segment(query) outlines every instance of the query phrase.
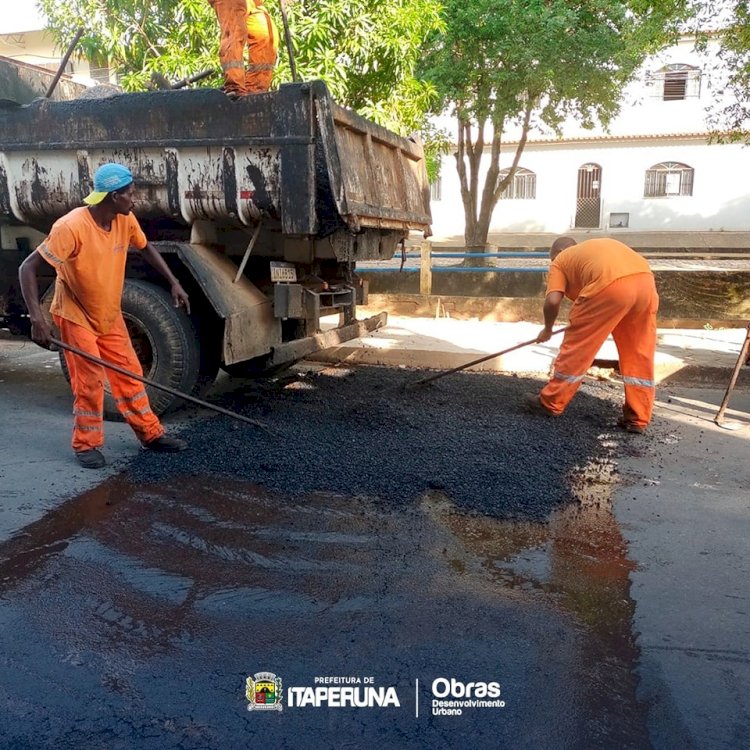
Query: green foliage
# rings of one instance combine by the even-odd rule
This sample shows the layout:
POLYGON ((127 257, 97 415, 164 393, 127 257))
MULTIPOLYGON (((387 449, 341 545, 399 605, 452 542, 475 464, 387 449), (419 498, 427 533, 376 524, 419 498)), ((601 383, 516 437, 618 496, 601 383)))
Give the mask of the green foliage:
POLYGON ((208 68, 218 68, 218 28, 213 10, 205 0, 78 0, 39 0, 39 4, 50 21, 50 28, 61 47, 65 48, 80 26, 86 29, 77 49, 96 67, 108 66, 117 72, 119 83, 127 90, 145 89, 152 72, 157 72, 172 80, 180 79, 208 68))
POLYGON ((718 55, 719 78, 725 82, 714 94, 715 99, 724 103, 712 107, 709 114, 709 122, 714 130, 714 139, 720 142, 744 142, 750 144, 750 7, 747 0, 707 0, 697 4, 695 20, 698 30, 698 46, 706 49, 709 39, 705 29, 718 26, 720 49, 718 55))
MULTIPOLYGON (((422 130, 427 109, 434 105, 435 88, 414 76, 425 36, 440 28, 439 0, 396 0, 386 3, 364 0, 299 0, 288 5, 287 12, 294 42, 297 72, 300 80, 324 79, 338 102, 403 135, 422 130)), ((131 91, 145 88, 154 70, 173 81, 210 67, 218 68, 218 29, 214 12, 206 0, 65 0, 39 0, 62 48, 82 23, 87 31, 79 46, 89 60, 108 59, 122 86, 131 91)), ((291 75, 278 0, 269 0, 266 6, 277 22, 282 38, 276 81, 290 81, 291 75)), ((218 75, 201 85, 221 85, 218 75)))
MULTIPOLYGON (((396 0, 386 3, 369 0, 301 0, 288 6, 288 15, 293 34, 298 72, 303 79, 321 79, 326 81, 336 100, 383 125, 403 134, 420 128, 424 120, 424 112, 434 103, 435 91, 431 86, 415 78, 414 72, 421 56, 422 45, 427 35, 441 28, 439 0, 396 0)), ((288 81, 287 59, 283 56, 280 75, 288 81)))
POLYGON ((514 164, 515 169, 528 132, 535 123, 558 130, 565 119, 572 116, 587 127, 607 123, 617 113, 623 86, 630 80, 647 53, 675 38, 676 20, 684 14, 685 4, 682 0, 616 2, 606 0, 445 0, 444 14, 446 31, 433 34, 421 71, 438 92, 437 102, 449 104, 459 123, 458 164, 467 224, 466 244, 477 245, 485 244, 491 215, 501 193, 514 173, 501 180, 497 166, 504 132, 512 126, 521 126, 521 137, 514 164), (492 148, 484 186, 479 182, 480 159, 488 126, 492 148))

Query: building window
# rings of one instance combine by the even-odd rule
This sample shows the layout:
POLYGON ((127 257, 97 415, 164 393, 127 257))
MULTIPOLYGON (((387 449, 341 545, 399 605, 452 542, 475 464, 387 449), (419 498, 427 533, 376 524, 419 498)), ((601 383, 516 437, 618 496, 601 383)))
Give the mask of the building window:
POLYGON ((678 70, 666 72, 664 77, 663 96, 663 101, 678 100, 683 100, 686 98, 687 84, 687 71, 678 70))
MULTIPOLYGON (((536 198, 536 174, 529 170, 519 167, 501 195, 501 199, 513 199, 528 200, 536 198)), ((509 173, 510 169, 502 169, 499 174, 500 180, 504 179, 509 173)))
POLYGON ((645 180, 644 197, 665 197, 692 196, 694 169, 684 163, 664 162, 653 166, 646 171, 645 180))
POLYGON ((671 64, 664 66, 661 70, 651 73, 647 77, 647 84, 653 87, 653 96, 666 101, 678 101, 690 98, 696 98, 700 97, 701 79, 701 69, 685 64, 671 64))
POLYGON ((430 201, 442 201, 442 180, 440 174, 430 185, 430 201))

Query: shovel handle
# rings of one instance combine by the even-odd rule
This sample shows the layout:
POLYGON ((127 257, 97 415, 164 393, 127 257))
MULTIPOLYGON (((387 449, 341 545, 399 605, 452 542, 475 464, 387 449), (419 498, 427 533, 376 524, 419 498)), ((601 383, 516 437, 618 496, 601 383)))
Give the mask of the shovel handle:
POLYGON ((730 396, 736 384, 741 369, 743 365, 747 360, 748 354, 750 347, 750 324, 748 324, 747 333, 736 363, 728 386, 719 409, 713 421, 718 425, 721 426, 723 422, 725 412, 728 406, 730 396))

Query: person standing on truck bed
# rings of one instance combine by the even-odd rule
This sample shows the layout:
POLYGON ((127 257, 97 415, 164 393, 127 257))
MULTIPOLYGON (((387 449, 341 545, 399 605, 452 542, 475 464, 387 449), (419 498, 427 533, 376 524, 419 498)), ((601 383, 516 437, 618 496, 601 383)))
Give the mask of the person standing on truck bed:
POLYGON ((265 92, 270 88, 277 57, 279 38, 277 27, 261 0, 209 0, 217 16, 221 32, 220 47, 219 54, 225 81, 223 90, 232 98, 238 98, 248 94, 265 92), (244 55, 245 45, 248 49, 248 64, 245 70, 244 55))
POLYGON ((247 28, 248 64, 245 80, 247 93, 261 93, 269 90, 272 80, 277 59, 279 43, 279 34, 275 23, 263 4, 263 0, 247 0, 247 28))
POLYGON ((629 432, 642 433, 650 423, 655 395, 654 364, 656 341, 658 298, 653 274, 646 259, 623 243, 611 238, 597 238, 578 243, 571 237, 557 237, 550 250, 551 263, 543 312, 545 326, 536 339, 540 342, 549 341, 564 295, 573 301, 568 326, 555 362, 552 378, 539 394, 525 394, 524 405, 528 411, 559 417, 570 402, 603 343, 611 332, 618 350, 620 367, 625 389, 625 402, 618 426, 629 432))
MULTIPOLYGON (((147 240, 132 211, 134 190, 132 173, 122 165, 107 162, 94 175, 94 189, 83 201, 88 205, 74 209, 55 222, 48 236, 20 266, 19 276, 22 293, 30 315, 32 341, 45 348, 51 348, 52 327, 43 314, 39 300, 38 274, 46 260, 55 270, 57 277, 51 311, 63 342, 140 375, 142 370, 132 345, 120 308, 128 247, 142 250, 143 256, 170 284, 173 303, 189 310, 188 296, 159 253, 147 240)), ((104 368, 66 350, 64 354, 74 397, 72 446, 79 464, 87 468, 101 468, 107 462, 100 451, 104 442, 103 422, 104 368)), ((167 436, 158 418, 152 411, 143 383, 112 371, 106 374, 118 409, 145 448, 160 452, 178 452, 188 447, 183 440, 167 436)))

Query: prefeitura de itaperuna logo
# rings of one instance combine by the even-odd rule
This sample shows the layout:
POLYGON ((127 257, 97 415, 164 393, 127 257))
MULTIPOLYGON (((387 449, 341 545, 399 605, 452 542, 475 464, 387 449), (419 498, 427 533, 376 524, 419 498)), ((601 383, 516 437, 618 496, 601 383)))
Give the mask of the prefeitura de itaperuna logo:
POLYGON ((270 672, 259 672, 246 678, 246 686, 245 693, 248 703, 247 710, 272 710, 281 711, 283 696, 281 678, 270 672))

